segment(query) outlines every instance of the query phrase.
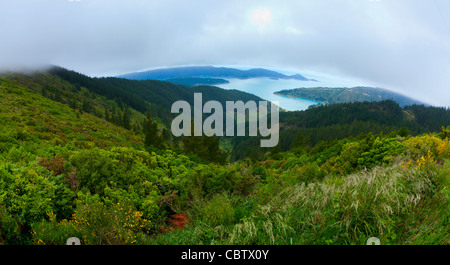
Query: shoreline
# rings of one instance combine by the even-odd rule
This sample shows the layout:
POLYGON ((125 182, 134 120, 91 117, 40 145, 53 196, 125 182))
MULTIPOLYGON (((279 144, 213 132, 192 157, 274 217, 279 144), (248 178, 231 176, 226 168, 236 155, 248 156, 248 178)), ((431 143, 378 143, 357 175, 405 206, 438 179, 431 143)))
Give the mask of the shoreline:
POLYGON ((308 98, 303 98, 290 95, 285 95, 277 92, 273 92, 273 94, 278 96, 290 98, 297 99, 306 100, 311 101, 316 103, 318 103, 313 105, 325 105, 328 103, 323 102, 308 98))

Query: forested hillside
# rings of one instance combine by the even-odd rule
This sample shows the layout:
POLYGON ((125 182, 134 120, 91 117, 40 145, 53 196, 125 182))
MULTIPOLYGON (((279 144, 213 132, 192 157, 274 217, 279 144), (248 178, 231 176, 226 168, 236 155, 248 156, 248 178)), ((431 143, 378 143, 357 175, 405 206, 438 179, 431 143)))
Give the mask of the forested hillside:
POLYGON ((234 101, 241 100, 245 102, 251 100, 258 101, 262 99, 251 94, 235 90, 226 90, 210 86, 200 86, 190 87, 173 84, 168 82, 152 80, 145 80, 139 81, 120 78, 91 78, 82 74, 64 69, 59 67, 53 67, 49 72, 78 87, 86 87, 92 92, 106 97, 106 98, 121 102, 143 113, 148 109, 163 122, 170 127, 172 116, 170 113, 170 109, 173 103, 178 100, 184 100, 193 105, 194 93, 202 93, 204 102, 211 100, 216 100, 225 105, 225 101, 234 101))
POLYGON ((275 94, 285 96, 297 98, 304 98, 321 102, 321 103, 326 104, 346 103, 370 101, 371 102, 387 100, 393 100, 398 103, 403 107, 409 105, 419 104, 424 104, 419 101, 391 91, 379 88, 369 87, 317 87, 310 88, 300 88, 284 90, 275 92, 275 94))
POLYGON ((274 148, 259 148, 259 137, 216 138, 212 137, 173 137, 169 131, 171 118, 170 107, 174 101, 181 99, 191 102, 195 91, 203 93, 204 102, 208 100, 260 100, 253 95, 206 86, 192 88, 159 81, 138 81, 114 78, 91 78, 59 67, 49 71, 30 74, 4 74, 0 76, 0 117, 2 124, 0 131, 0 244, 37 244, 44 245, 65 244, 68 237, 79 237, 83 244, 95 245, 132 244, 344 244, 364 244, 369 237, 378 237, 383 244, 450 244, 450 113, 449 109, 419 106, 402 107, 392 101, 339 104, 314 108, 300 112, 280 112, 280 144, 274 148), (221 147, 225 146, 231 151, 230 158, 221 147))
MULTIPOLYGON (((395 102, 391 100, 377 102, 367 102, 345 103, 314 107, 302 112, 280 112, 280 143, 276 149, 270 152, 285 151, 300 147, 310 148, 323 141, 334 141, 345 138, 363 136, 370 133, 394 136, 399 135, 403 136, 423 134, 429 132, 440 132, 442 125, 450 124, 450 110, 439 107, 426 107, 422 105, 416 105, 401 107, 395 102)), ((267 151, 258 146, 256 137, 233 138, 234 148, 231 154, 232 161, 250 157, 257 160, 263 158, 267 151)))

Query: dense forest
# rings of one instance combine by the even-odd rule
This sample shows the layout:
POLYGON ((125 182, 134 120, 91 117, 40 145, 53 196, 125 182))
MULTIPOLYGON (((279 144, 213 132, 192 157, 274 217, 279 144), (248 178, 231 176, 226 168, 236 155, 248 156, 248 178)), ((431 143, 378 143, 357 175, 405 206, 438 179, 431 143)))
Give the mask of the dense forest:
POLYGON ((143 244, 147 245, 192 244, 281 244, 360 245, 371 237, 378 237, 383 244, 450 244, 450 109, 419 105, 401 106, 394 101, 348 103, 320 106, 297 112, 280 112, 280 144, 273 148, 259 148, 259 137, 174 137, 169 130, 173 116, 169 109, 174 101, 182 99, 192 103, 194 92, 202 92, 204 100, 231 101, 261 100, 251 94, 209 86, 190 87, 161 81, 146 80, 140 81, 117 78, 94 78, 56 67, 47 71, 27 74, 9 73, 0 75, 0 118, 2 122, 0 133, 0 244, 64 245, 69 237, 77 237, 86 245, 143 244))

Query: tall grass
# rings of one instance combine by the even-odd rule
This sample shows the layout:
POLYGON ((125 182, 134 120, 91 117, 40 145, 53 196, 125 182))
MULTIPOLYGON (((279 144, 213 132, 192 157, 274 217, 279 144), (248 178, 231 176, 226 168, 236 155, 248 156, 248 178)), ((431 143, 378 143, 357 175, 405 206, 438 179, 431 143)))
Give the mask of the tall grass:
POLYGON ((368 172, 362 172, 343 177, 327 177, 323 181, 306 185, 301 184, 286 188, 266 205, 262 206, 250 217, 235 225, 230 235, 228 244, 364 244, 369 237, 379 237, 384 244, 414 244, 426 242, 430 244, 442 244, 449 241, 448 223, 443 223, 445 212, 448 208, 448 200, 441 196, 433 196, 435 187, 430 179, 437 177, 422 174, 418 169, 405 169, 395 166, 388 168, 376 168, 368 172), (430 243, 429 239, 435 240, 430 243))
MULTIPOLYGON (((229 209, 231 201, 218 198, 201 208, 203 212, 215 211, 214 219, 197 218, 188 228, 155 237, 154 244, 216 244, 263 245, 267 244, 282 245, 341 244, 346 245, 357 244, 366 244, 367 238, 378 237, 382 244, 450 244, 450 209, 449 205, 450 195, 447 187, 450 170, 425 169, 416 167, 403 167, 395 165, 390 167, 378 167, 368 171, 363 171, 346 176, 328 176, 319 181, 282 187, 281 191, 274 191, 265 204, 254 204, 250 213, 245 215, 239 214, 242 218, 235 218, 234 222, 215 222, 221 219, 219 213, 226 213, 225 209, 229 209), (219 209, 222 204, 228 207, 219 209), (447 183, 443 187, 440 183, 447 183)), ((242 204, 233 205, 234 209, 239 209, 242 204)), ((262 196, 268 196, 265 192, 262 196)))

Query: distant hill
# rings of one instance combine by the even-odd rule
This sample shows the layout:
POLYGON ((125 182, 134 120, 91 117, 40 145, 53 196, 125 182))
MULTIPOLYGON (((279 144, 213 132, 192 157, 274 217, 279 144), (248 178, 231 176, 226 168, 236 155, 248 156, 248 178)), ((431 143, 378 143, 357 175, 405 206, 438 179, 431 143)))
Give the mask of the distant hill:
POLYGON ((152 70, 141 72, 130 73, 117 76, 117 77, 122 78, 138 80, 145 80, 149 79, 156 80, 165 80, 183 78, 237 78, 241 79, 256 78, 291 79, 309 81, 314 81, 316 80, 311 80, 299 74, 289 76, 281 73, 265 69, 258 68, 247 70, 241 70, 233 68, 208 66, 191 66, 187 67, 179 67, 159 69, 152 70))
POLYGON ((163 81, 169 82, 175 84, 188 86, 193 87, 191 86, 208 85, 215 85, 226 84, 230 82, 224 79, 212 78, 174 78, 172 79, 168 79, 163 81))
POLYGON ((401 106, 413 105, 415 104, 420 105, 425 104, 419 101, 391 91, 379 88, 367 87, 339 88, 318 87, 313 88, 300 88, 278 91, 274 93, 278 95, 299 98, 303 98, 317 101, 327 104, 329 104, 359 102, 369 101, 370 102, 374 102, 391 99, 398 103, 401 106))

